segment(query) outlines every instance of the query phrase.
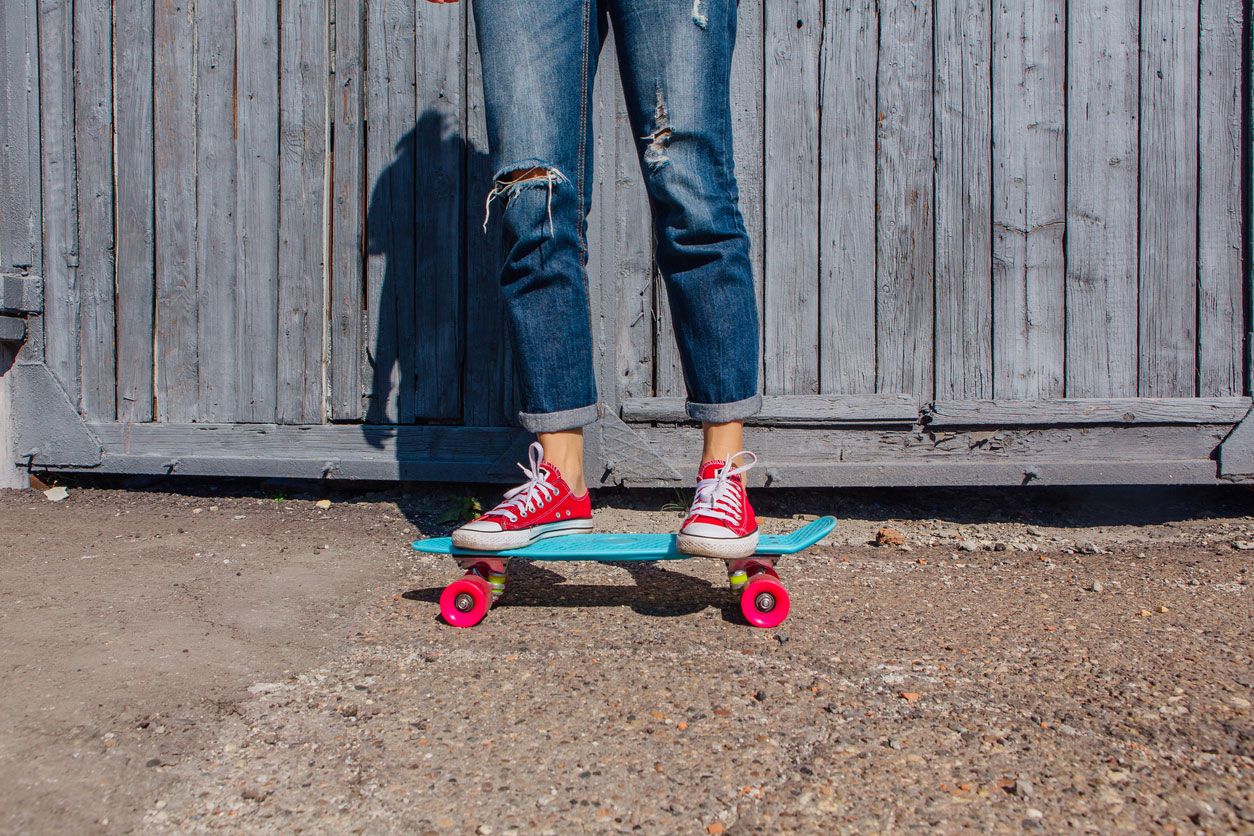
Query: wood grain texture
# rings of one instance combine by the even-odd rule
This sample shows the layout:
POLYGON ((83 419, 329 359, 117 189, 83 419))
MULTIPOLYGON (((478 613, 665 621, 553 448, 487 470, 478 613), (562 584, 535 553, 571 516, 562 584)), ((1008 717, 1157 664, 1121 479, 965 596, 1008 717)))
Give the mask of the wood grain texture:
MULTIPOLYGON (((591 95, 591 143, 589 149, 592 170, 591 201, 587 224, 588 261, 587 266, 592 362, 597 382, 598 401, 614 404, 617 399, 617 330, 621 293, 617 280, 616 227, 618 223, 616 194, 617 162, 616 120, 620 86, 612 33, 607 33, 600 54, 592 58, 593 79, 591 95)), ((579 315, 576 310, 568 315, 579 315)), ((590 48, 596 48, 594 39, 590 48)))
POLYGON ((1130 396, 1137 394, 1138 156, 1138 44, 1139 10, 1137 0, 1073 0, 1068 5, 1067 93, 1066 368, 1065 394, 1074 397, 1130 396))
POLYGON ((1143 0, 1141 25, 1140 138, 1139 359, 1139 395, 1184 397, 1197 394, 1197 320, 1198 4, 1164 0, 1143 0))
POLYGON ((1198 178, 1198 336, 1198 394, 1202 396, 1234 395, 1244 391, 1244 345, 1245 341, 1242 224, 1242 154, 1241 142, 1242 0, 1201 0, 1199 29, 1198 178))
POLYGON ((38 36, 36 0, 11 0, 0 5, 0 125, 4 125, 4 139, 0 143, 0 183, 6 184, 0 191, 0 272, 39 272, 41 246, 38 36))
POLYGON ((765 134, 768 139, 765 179, 765 231, 766 259, 764 289, 764 392, 768 394, 811 394, 819 390, 819 242, 819 57, 824 28, 821 6, 806 0, 772 0, 765 9, 765 134))
POLYGON ((934 59, 935 259, 935 393, 937 397, 974 398, 990 396, 993 390, 993 331, 991 265, 992 201, 991 41, 992 15, 989 4, 981 1, 938 4, 934 26, 934 59))
POLYGON ((820 301, 819 388, 824 393, 846 394, 875 392, 876 222, 876 86, 878 55, 878 4, 870 0, 826 0, 821 55, 821 139, 819 251, 819 297, 820 301))
POLYGON ((16 352, 12 346, 0 344, 0 489, 19 489, 29 487, 29 478, 26 472, 18 467, 17 458, 13 387, 13 376, 9 373, 14 364, 16 352))
POLYGON ((992 219, 993 391, 1000 398, 1061 397, 1065 360, 1064 308, 1066 279, 1063 242, 1066 225, 1066 21, 1064 0, 996 0, 993 9, 993 215, 992 219))
POLYGON ((238 393, 236 420, 248 422, 273 422, 277 414, 278 348, 278 305, 280 189, 279 176, 279 25, 277 4, 236 3, 237 77, 238 98, 235 145, 237 178, 235 219, 235 340, 240 354, 237 365, 238 393))
POLYGON ((765 139, 765 0, 737 0, 737 33, 731 69, 731 93, 733 161, 739 199, 739 207, 750 242, 750 261, 753 274, 759 321, 759 391, 763 384, 764 335, 765 215, 765 173, 767 150, 765 139))
POLYGON ((114 7, 115 28, 130 35, 115 39, 115 96, 114 129, 116 133, 115 208, 117 231, 115 262, 116 312, 117 418, 126 421, 151 421, 154 416, 154 356, 155 232, 154 133, 153 0, 116 0, 114 7))
POLYGON ((465 86, 464 69, 465 35, 463 9, 456 6, 423 4, 416 17, 414 57, 417 125, 414 194, 417 225, 413 231, 415 252, 415 320, 402 324, 402 349, 413 353, 407 364, 413 371, 416 415, 421 418, 456 419, 461 417, 463 254, 461 243, 464 210, 462 189, 465 86))
POLYGON ((79 249, 78 259, 81 408, 85 416, 109 420, 116 416, 116 343, 114 258, 115 251, 114 228, 113 46, 113 10, 111 0, 76 0, 74 7, 74 114, 79 249))
POLYGON ((197 419, 198 367, 196 313, 196 165, 194 29, 190 0, 157 3, 154 12, 155 225, 156 237, 156 416, 159 421, 185 422, 197 419))
POLYGON ((930 426, 1066 425, 1071 424, 1221 424, 1238 422, 1250 409, 1250 400, 1247 396, 1221 398, 1147 398, 1000 400, 935 401, 924 410, 930 426))
POLYGON ((40 88, 41 182, 44 219, 44 280, 45 300, 43 322, 47 337, 43 347, 43 359, 75 404, 80 401, 79 300, 78 272, 79 252, 77 195, 77 162, 75 154, 73 52, 74 21, 72 3, 48 3, 40 6, 38 27, 40 88))
POLYGON ((369 329, 366 348, 369 370, 366 416, 369 422, 410 423, 416 419, 417 409, 409 331, 416 320, 416 288, 415 261, 417 119, 415 91, 415 3, 402 0, 367 0, 367 46, 366 117, 367 123, 366 176, 370 191, 367 215, 367 306, 369 329))
MULTIPOLYGON (((920 418, 919 409, 915 401, 908 395, 885 395, 872 393, 851 395, 764 395, 762 410, 745 422, 754 425, 767 425, 789 423, 842 424, 849 423, 916 423, 920 418)), ((686 415, 684 398, 656 397, 630 399, 621 403, 620 412, 624 421, 680 423, 692 421, 686 415)))
POLYGON ((202 3, 194 2, 196 76, 195 80, 196 152, 196 342, 199 360, 197 418, 209 421, 233 420, 237 417, 238 389, 238 365, 242 357, 237 344, 237 239, 236 220, 238 175, 235 136, 236 55, 235 2, 202 3))
POLYGON ((931 5, 914 0, 897 4, 891 14, 881 15, 878 98, 877 209, 877 391, 929 397, 933 390, 933 267, 934 263, 933 184, 933 100, 931 80, 931 5))
POLYGON ((329 388, 329 413, 331 420, 360 420, 363 416, 363 380, 365 323, 364 290, 365 240, 365 198, 368 188, 365 178, 365 121, 363 92, 365 81, 365 5, 357 0, 335 0, 334 64, 331 85, 331 115, 335 140, 331 189, 330 286, 328 302, 330 323, 328 384, 329 388))
POLYGON ((328 143, 328 83, 329 69, 327 10, 323 4, 287 3, 280 7, 280 193, 278 299, 278 378, 276 419, 281 423, 308 423, 321 421, 324 415, 325 273, 328 143))

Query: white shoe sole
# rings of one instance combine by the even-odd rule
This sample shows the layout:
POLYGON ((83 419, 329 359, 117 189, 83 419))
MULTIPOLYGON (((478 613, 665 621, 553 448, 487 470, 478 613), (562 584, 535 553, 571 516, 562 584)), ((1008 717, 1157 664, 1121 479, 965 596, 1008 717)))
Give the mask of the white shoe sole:
POLYGON ((680 551, 686 554, 724 559, 739 559, 748 557, 755 553, 759 537, 759 531, 754 532, 741 538, 713 538, 681 533, 677 534, 677 545, 680 551))
POLYGON ((591 519, 580 519, 549 523, 514 531, 489 532, 469 531, 458 529, 454 530, 451 537, 453 546, 457 548, 481 551, 499 551, 520 548, 550 537, 589 533, 593 531, 593 524, 591 519))

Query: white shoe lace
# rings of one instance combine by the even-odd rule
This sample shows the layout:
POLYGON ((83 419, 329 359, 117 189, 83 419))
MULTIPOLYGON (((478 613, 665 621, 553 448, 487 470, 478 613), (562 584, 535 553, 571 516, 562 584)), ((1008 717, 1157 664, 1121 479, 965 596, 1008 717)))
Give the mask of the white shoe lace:
POLYGON ((720 519, 733 524, 739 524, 743 515, 743 506, 740 501, 741 493, 734 489, 731 477, 746 472, 756 464, 758 456, 750 451, 741 451, 728 457, 725 464, 710 478, 698 481, 689 516, 700 515, 720 519), (750 459, 748 463, 737 467, 731 466, 739 456, 746 456, 750 459))
POLYGON ((540 468, 544 447, 538 442, 533 442, 529 448, 529 458, 530 468, 520 463, 519 467, 528 478, 522 485, 511 489, 504 494, 504 500, 492 509, 486 512, 484 516, 496 515, 505 517, 511 522, 516 522, 520 517, 525 517, 558 494, 558 489, 547 481, 547 473, 540 468))

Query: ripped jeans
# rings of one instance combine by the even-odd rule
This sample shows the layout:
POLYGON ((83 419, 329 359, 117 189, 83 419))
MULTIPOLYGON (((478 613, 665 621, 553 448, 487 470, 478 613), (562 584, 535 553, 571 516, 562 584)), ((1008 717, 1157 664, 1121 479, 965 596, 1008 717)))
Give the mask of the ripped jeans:
POLYGON ((571 429, 594 422, 600 413, 595 379, 586 268, 588 258, 586 217, 591 205, 592 147, 591 94, 599 53, 608 25, 612 23, 627 109, 652 210, 656 260, 665 283, 687 390, 687 415, 699 421, 720 422, 743 419, 758 411, 758 317, 746 235, 733 168, 729 84, 736 25, 736 0, 474 0, 472 6, 482 64, 489 146, 496 184, 486 199, 484 223, 502 222, 506 254, 500 275, 522 394, 521 426, 535 433, 571 429))

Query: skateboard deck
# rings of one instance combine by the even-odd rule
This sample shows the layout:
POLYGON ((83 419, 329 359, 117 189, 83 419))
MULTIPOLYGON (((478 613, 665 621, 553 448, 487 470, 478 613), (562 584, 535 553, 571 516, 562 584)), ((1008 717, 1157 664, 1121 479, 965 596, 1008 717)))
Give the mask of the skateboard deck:
MULTIPOLYGON (((471 627, 479 623, 504 592, 509 561, 513 559, 544 561, 589 561, 606 562, 674 560, 703 557, 680 552, 675 534, 608 534, 590 533, 550 537, 516 549, 497 551, 457 549, 448 537, 419 540, 411 544, 417 552, 452 556, 466 572, 465 576, 450 583, 440 596, 440 611, 445 622, 455 627, 471 627)), ((802 551, 816 544, 834 529, 837 521, 834 517, 824 516, 785 535, 760 535, 755 553, 747 558, 725 559, 730 587, 739 597, 741 611, 748 623, 759 628, 777 627, 787 617, 790 607, 789 596, 773 566, 777 557, 802 551)))
MULTIPOLYGON (((466 558, 479 557, 516 558, 545 561, 646 561, 697 558, 702 556, 679 552, 676 535, 672 534, 589 533, 558 536, 540 540, 521 548, 491 552, 455 548, 448 536, 415 541, 412 545, 419 552, 448 555, 466 558)), ((834 529, 837 522, 834 517, 824 516, 786 535, 760 535, 755 555, 778 556, 800 552, 816 544, 834 529)))

